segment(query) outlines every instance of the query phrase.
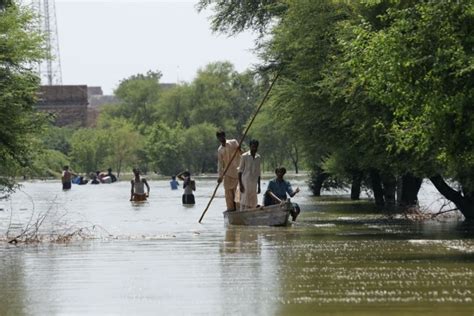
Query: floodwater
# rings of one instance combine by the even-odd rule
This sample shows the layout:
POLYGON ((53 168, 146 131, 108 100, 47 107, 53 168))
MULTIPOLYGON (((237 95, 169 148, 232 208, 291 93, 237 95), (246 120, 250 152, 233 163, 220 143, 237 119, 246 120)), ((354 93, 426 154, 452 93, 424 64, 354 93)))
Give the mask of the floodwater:
POLYGON ((197 179, 196 206, 186 207, 181 205, 181 190, 171 192, 167 181, 150 181, 151 191, 149 202, 138 204, 129 203, 130 185, 127 181, 111 184, 74 186, 70 192, 61 191, 59 182, 28 182, 9 200, 0 202, 0 315, 301 315, 474 315, 474 228, 455 219, 416 222, 397 217, 389 219, 374 212, 368 203, 354 203, 341 199, 335 202, 311 197, 302 178, 295 178, 292 182, 304 189, 293 200, 302 206, 302 214, 291 227, 224 227, 222 213, 225 204, 221 187, 201 225, 198 221, 216 185, 215 179, 197 179), (6 234, 11 239, 23 232, 28 222, 31 236, 41 237, 43 242, 8 244, 6 234), (68 242, 49 242, 48 238, 60 241, 69 234, 73 238, 68 242))

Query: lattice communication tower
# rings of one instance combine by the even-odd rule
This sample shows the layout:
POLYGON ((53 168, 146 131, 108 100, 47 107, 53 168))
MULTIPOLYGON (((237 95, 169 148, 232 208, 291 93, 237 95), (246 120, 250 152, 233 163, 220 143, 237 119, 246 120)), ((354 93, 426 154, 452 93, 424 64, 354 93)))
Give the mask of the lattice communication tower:
POLYGON ((46 48, 50 57, 39 65, 38 69, 42 84, 49 85, 62 85, 62 77, 60 56, 58 36, 56 15, 55 4, 55 0, 34 0, 33 6, 39 16, 40 31, 46 36, 46 48))

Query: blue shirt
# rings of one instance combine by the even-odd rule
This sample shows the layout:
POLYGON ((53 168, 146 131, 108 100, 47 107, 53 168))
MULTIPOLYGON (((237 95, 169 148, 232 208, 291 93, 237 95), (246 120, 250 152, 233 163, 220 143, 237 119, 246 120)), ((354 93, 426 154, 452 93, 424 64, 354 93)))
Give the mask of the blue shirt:
POLYGON ((179 183, 177 180, 171 180, 170 183, 171 189, 174 190, 178 189, 179 183))
MULTIPOLYGON (((287 193, 291 195, 293 194, 293 190, 291 185, 288 181, 284 180, 281 181, 276 178, 269 181, 267 189, 267 192, 270 191, 274 194, 280 199, 282 200, 286 200, 287 198, 287 193)), ((277 203, 269 194, 265 194, 264 199, 264 204, 265 206, 272 205, 277 203)))

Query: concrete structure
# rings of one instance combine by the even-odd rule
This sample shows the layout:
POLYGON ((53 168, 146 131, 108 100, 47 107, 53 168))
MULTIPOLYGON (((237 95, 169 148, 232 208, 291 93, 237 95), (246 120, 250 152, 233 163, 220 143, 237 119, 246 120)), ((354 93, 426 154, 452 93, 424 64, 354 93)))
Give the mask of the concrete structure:
POLYGON ((49 85, 47 86, 41 86, 39 93, 39 100, 37 104, 37 109, 40 111, 50 113, 54 115, 55 126, 70 126, 85 127, 87 123, 88 92, 87 85, 49 85))
MULTIPOLYGON (((103 95, 102 88, 97 86, 77 85, 47 85, 40 87, 39 96, 39 100, 37 104, 37 110, 53 114, 55 118, 55 125, 60 126, 89 127, 95 127, 100 112, 100 108, 104 105, 116 105, 121 102, 115 95, 103 95)), ((177 85, 173 83, 160 83, 161 92, 170 89, 177 85)))

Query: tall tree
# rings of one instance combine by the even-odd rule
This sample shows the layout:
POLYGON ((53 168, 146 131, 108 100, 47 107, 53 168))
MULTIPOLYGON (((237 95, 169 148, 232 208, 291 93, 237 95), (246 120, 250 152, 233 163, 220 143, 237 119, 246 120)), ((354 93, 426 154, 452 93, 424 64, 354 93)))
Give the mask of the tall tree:
POLYGON ((41 129, 45 119, 33 109, 36 102, 36 96, 40 82, 39 78, 32 66, 47 56, 42 48, 44 38, 34 30, 34 16, 31 11, 19 6, 14 5, 12 1, 1 1, 0 6, 0 120, 2 124, 0 131, 0 193, 5 193, 13 189, 15 185, 14 178, 20 168, 25 167, 31 162, 31 158, 36 152, 32 142, 33 136, 41 129))

